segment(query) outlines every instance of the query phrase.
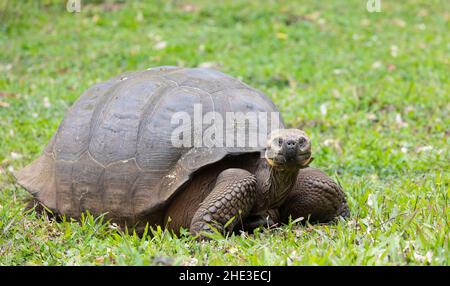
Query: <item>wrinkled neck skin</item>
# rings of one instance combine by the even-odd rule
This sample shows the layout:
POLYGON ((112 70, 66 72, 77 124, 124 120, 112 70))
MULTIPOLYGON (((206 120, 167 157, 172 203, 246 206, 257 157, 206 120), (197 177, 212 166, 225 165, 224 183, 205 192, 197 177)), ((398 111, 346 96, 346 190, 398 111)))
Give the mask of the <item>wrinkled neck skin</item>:
POLYGON ((271 167, 263 157, 259 162, 256 170, 257 184, 257 191, 258 193, 254 212, 258 212, 263 211, 281 206, 288 194, 292 189, 296 181, 299 169, 285 170, 271 167))

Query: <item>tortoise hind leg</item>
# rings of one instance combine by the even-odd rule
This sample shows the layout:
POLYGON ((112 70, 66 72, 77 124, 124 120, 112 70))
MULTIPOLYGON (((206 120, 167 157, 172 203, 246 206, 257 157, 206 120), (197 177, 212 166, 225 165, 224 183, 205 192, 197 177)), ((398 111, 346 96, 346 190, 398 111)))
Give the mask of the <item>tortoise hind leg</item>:
POLYGON ((220 232, 232 231, 236 225, 248 216, 256 200, 256 179, 254 175, 243 169, 228 169, 221 172, 217 178, 216 184, 210 194, 204 199, 195 213, 191 222, 190 229, 191 233, 195 235, 200 234, 203 232, 212 233, 214 228, 220 232))
POLYGON ((285 202, 279 209, 281 221, 287 224, 290 216, 293 220, 298 218, 303 217, 305 221, 324 223, 333 221, 339 217, 348 217, 350 214, 344 193, 339 185, 322 171, 314 168, 300 169, 295 186, 286 199, 285 202))

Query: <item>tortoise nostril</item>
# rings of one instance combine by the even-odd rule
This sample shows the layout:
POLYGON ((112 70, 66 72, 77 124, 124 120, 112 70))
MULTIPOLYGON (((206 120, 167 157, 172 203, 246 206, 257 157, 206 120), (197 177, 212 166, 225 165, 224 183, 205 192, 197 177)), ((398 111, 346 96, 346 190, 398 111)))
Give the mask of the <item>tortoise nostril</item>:
POLYGON ((296 142, 295 140, 288 140, 286 143, 286 145, 290 148, 291 148, 295 147, 297 143, 296 142))

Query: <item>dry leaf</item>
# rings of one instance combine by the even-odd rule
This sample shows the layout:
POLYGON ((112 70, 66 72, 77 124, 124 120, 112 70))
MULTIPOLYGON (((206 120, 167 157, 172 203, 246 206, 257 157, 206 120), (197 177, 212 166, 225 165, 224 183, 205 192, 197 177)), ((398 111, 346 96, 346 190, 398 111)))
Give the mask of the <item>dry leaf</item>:
POLYGON ((377 61, 373 63, 372 66, 373 69, 378 69, 382 67, 382 63, 379 61, 377 61))
POLYGON ((324 145, 328 147, 332 147, 338 154, 342 154, 342 149, 340 143, 341 142, 337 139, 326 139, 323 143, 324 145))
POLYGON ((12 64, 8 64, 4 65, 0 65, 0 71, 8 71, 12 69, 12 64))
POLYGON ((372 113, 367 113, 366 116, 367 119, 372 121, 376 121, 377 119, 377 118, 376 114, 372 113))
POLYGON ((425 30, 426 29, 426 25, 423 23, 419 24, 418 23, 417 28, 420 30, 425 30))
POLYGON ((397 26, 402 28, 406 26, 406 22, 403 20, 398 18, 393 20, 393 24, 397 26))
POLYGON ((321 14, 320 12, 315 12, 311 13, 307 15, 305 15, 305 19, 312 21, 314 21, 318 19, 319 19, 319 18, 321 14))
POLYGON ((391 45, 390 48, 390 53, 392 57, 397 57, 398 55, 398 46, 394 45, 391 45))
POLYGON ((428 11, 426 9, 422 9, 418 12, 418 16, 420 17, 424 17, 428 15, 428 11))
POLYGON ((397 67, 393 64, 391 63, 387 65, 387 69, 389 72, 393 72, 396 68, 397 67))
POLYGON ((183 262, 183 266, 196 266, 198 263, 198 259, 194 258, 192 258, 188 259, 189 260, 183 262))
POLYGON ((433 146, 427 145, 429 146, 421 146, 416 148, 416 152, 425 152, 433 150, 433 146))
POLYGON ((198 65, 198 67, 205 68, 220 68, 221 66, 221 64, 214 62, 203 62, 198 65))
POLYGON ((369 26, 370 24, 370 20, 368 19, 365 19, 361 20, 361 25, 365 27, 369 26))
POLYGON ((399 127, 403 128, 408 126, 408 124, 404 121, 403 120, 401 115, 399 114, 397 114, 395 120, 399 127))
POLYGON ((43 102, 44 107, 47 108, 51 107, 51 104, 48 98, 49 97, 44 97, 43 102))
POLYGON ((12 152, 11 151, 10 155, 13 160, 22 158, 23 155, 18 153, 12 152))
POLYGON ((136 21, 139 22, 143 22, 144 18, 144 16, 142 12, 143 11, 139 11, 136 16, 136 21))
POLYGON ((0 98, 17 98, 17 95, 13 93, 9 92, 4 92, 0 91, 0 98))
POLYGON ((198 9, 195 5, 191 4, 185 4, 182 8, 183 11, 188 12, 194 12, 198 10, 198 9))
POLYGON ((159 41, 161 42, 157 42, 154 47, 157 50, 161 50, 167 47, 167 42, 163 41, 159 41))
POLYGON ((285 40, 288 39, 288 35, 286 33, 278 32, 276 35, 277 38, 281 40, 285 40))

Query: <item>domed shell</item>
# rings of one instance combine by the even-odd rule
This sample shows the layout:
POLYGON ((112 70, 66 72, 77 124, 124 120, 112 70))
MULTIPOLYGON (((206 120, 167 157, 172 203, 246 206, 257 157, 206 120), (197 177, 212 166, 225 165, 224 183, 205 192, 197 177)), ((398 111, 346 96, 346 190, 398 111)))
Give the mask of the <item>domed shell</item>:
MULTIPOLYGON (((242 112, 255 111, 278 112, 276 107, 267 96, 232 77, 215 70, 200 68, 159 67, 143 71, 129 72, 93 86, 83 93, 69 110, 41 156, 16 174, 17 181, 49 209, 71 217, 79 217, 82 212, 87 211, 95 215, 107 213, 108 217, 131 223, 136 222, 139 217, 151 215, 161 209, 192 176, 197 170, 216 162, 228 155, 238 155, 243 153, 261 151, 260 147, 251 149, 239 148, 174 147, 171 140, 172 133, 178 125, 171 121, 175 112, 183 112, 193 118, 197 104, 201 104, 203 116, 209 112, 216 112, 226 118, 226 112, 242 112)), ((215 119, 212 124, 202 126, 202 131, 211 126, 217 127, 219 123, 215 119)))

